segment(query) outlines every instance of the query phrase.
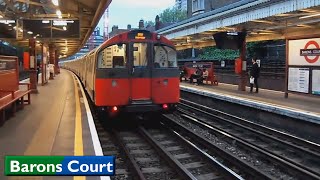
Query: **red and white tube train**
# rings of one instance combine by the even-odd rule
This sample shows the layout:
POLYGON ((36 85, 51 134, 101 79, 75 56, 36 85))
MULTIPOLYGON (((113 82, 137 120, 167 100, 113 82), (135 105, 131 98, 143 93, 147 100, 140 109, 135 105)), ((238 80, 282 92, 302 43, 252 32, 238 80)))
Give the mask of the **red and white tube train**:
POLYGON ((179 81, 179 70, 177 65, 176 52, 173 44, 166 38, 155 33, 144 30, 134 30, 120 34, 106 41, 100 46, 79 59, 63 62, 62 67, 71 70, 79 76, 87 91, 91 99, 99 110, 105 111, 110 114, 114 114, 118 112, 137 112, 141 113, 159 111, 169 111, 174 109, 180 98, 179 81))

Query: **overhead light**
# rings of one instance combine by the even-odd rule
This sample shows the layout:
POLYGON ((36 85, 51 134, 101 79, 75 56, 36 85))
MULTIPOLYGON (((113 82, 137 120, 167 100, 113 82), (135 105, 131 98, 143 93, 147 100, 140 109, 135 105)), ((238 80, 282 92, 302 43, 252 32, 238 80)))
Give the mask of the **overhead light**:
POLYGON ((59 19, 63 19, 62 18, 61 14, 60 16, 58 16, 59 19))
POLYGON ((13 25, 9 24, 7 25, 10 27, 13 25))
POLYGON ((26 32, 29 34, 33 34, 33 32, 31 31, 26 32))
POLYGON ((61 16, 62 14, 60 10, 57 10, 56 13, 58 16, 61 16))
POLYGON ((274 24, 274 22, 263 20, 252 20, 253 22, 264 23, 270 24, 274 24))
POLYGON ((299 19, 303 19, 313 17, 320 16, 320 13, 316 14, 310 15, 307 16, 299 17, 299 19))
POLYGON ((67 30, 66 26, 63 26, 63 30, 66 31, 67 30))
POLYGON ((59 6, 59 1, 57 0, 52 0, 52 2, 55 6, 59 6))
POLYGON ((51 22, 48 20, 42 20, 42 23, 47 24, 51 22))
POLYGON ((40 43, 40 41, 38 40, 35 42, 40 43))
POLYGON ((2 14, 1 16, 0 14, 0 18, 3 18, 2 14))
POLYGON ((22 32, 23 32, 23 29, 20 28, 19 31, 22 32))

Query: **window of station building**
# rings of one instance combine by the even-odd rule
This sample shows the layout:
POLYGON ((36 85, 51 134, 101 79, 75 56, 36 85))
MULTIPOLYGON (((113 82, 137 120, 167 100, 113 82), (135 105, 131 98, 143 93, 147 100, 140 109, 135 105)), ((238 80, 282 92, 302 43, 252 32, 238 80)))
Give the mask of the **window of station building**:
POLYGON ((205 8, 204 7, 204 0, 192 0, 192 11, 193 15, 200 14, 198 13, 203 13, 205 8))
POLYGON ((133 49, 134 67, 146 67, 148 65, 147 50, 147 43, 134 43, 133 45, 133 49))
POLYGON ((98 68, 125 68, 126 66, 126 45, 124 44, 117 44, 105 48, 105 49, 99 52, 98 57, 98 68))
POLYGON ((154 67, 157 68, 176 68, 177 66, 177 55, 175 50, 170 47, 166 46, 162 46, 161 45, 157 46, 154 46, 154 54, 155 52, 154 59, 154 67))

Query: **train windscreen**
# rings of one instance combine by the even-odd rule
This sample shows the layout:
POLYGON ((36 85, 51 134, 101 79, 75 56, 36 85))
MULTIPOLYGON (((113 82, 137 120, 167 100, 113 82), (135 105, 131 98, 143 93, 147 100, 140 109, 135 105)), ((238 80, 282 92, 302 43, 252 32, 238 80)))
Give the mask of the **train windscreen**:
POLYGON ((126 44, 118 44, 116 45, 112 45, 106 48, 99 52, 98 57, 98 68, 126 68, 126 62, 127 64, 126 55, 126 44))
POLYGON ((177 66, 177 56, 176 51, 172 48, 167 46, 161 45, 155 45, 154 48, 155 55, 154 56, 154 67, 157 68, 176 68, 177 66))

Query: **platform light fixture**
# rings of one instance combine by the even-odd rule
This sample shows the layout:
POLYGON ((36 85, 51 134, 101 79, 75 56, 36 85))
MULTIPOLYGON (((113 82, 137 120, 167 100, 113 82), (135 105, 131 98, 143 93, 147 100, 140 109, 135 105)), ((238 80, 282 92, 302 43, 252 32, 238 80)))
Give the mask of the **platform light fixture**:
POLYGON ((318 14, 314 14, 305 16, 299 17, 299 19, 303 19, 313 17, 320 16, 320 13, 316 13, 318 14))
POLYGON ((67 30, 66 26, 63 26, 63 30, 66 31, 67 30))
POLYGON ((57 0, 52 0, 52 2, 55 6, 59 6, 59 1, 57 0))
POLYGON ((44 24, 47 24, 51 22, 48 20, 42 20, 43 25, 44 24))
POLYGON ((62 14, 60 10, 57 10, 56 13, 58 16, 62 16, 62 14))
POLYGON ((26 32, 29 34, 33 34, 33 32, 31 31, 26 32))

